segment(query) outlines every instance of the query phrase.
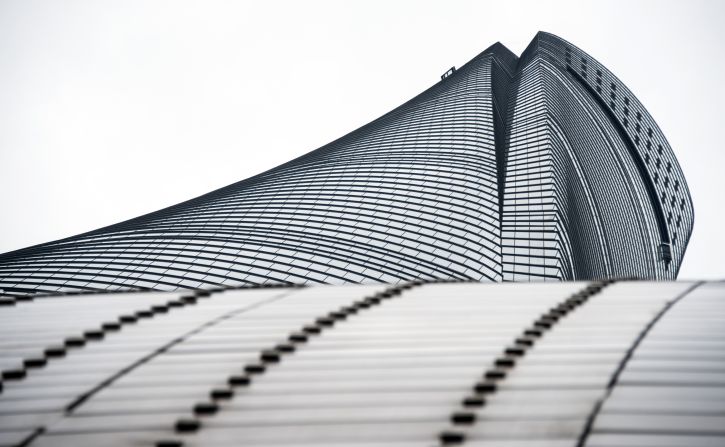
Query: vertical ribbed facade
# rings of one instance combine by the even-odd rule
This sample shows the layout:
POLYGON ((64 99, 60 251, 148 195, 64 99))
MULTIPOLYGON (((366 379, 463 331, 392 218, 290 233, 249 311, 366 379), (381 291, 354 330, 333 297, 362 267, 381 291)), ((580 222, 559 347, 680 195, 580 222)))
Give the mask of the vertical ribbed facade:
POLYGON ((619 80, 593 58, 569 43, 551 34, 539 33, 524 52, 519 62, 510 102, 507 170, 502 211, 504 280, 628 277, 671 279, 676 277, 693 225, 693 207, 682 172, 664 136, 641 104, 619 80))
POLYGON ((321 148, 264 173, 181 204, 102 229, 0 256, 0 290, 13 295, 78 291, 197 288, 259 284, 354 283, 446 279, 486 281, 550 280, 635 276, 645 278, 675 278, 692 228, 693 210, 685 180, 667 142, 652 119, 627 88, 591 57, 554 35, 539 33, 520 59, 498 42, 415 98, 365 126, 321 148))

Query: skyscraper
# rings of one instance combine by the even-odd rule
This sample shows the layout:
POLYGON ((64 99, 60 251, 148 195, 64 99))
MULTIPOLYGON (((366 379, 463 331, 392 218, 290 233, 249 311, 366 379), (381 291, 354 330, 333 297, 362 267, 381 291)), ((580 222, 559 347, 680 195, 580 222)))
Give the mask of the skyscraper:
POLYGON ((180 204, 95 231, 0 255, 0 290, 12 295, 82 291, 196 288, 269 283, 291 284, 380 282, 391 283, 414 279, 454 279, 484 281, 585 279, 619 277, 670 279, 677 275, 693 225, 693 208, 685 180, 666 138, 638 100, 613 74, 583 51, 553 35, 539 32, 520 58, 497 42, 459 69, 452 68, 431 88, 376 120, 316 150, 266 172, 180 204))

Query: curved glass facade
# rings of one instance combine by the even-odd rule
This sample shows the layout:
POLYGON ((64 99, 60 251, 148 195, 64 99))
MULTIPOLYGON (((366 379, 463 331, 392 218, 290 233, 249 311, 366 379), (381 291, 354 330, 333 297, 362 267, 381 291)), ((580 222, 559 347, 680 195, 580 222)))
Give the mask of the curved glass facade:
POLYGON ((685 180, 669 145, 651 117, 626 87, 590 56, 556 36, 539 32, 520 59, 497 42, 458 70, 450 70, 438 83, 405 104, 340 139, 267 172, 172 207, 85 234, 0 255, 0 290, 10 295, 105 290, 203 288, 257 284, 355 283, 447 279, 486 281, 583 279, 631 276, 656 279, 675 278, 693 225, 693 210, 685 180))
POLYGON ((506 280, 623 277, 675 279, 692 230, 694 217, 692 203, 683 174, 666 139, 649 114, 624 84, 592 57, 559 37, 539 32, 520 58, 509 107, 507 146, 508 156, 502 215, 504 274, 506 280))

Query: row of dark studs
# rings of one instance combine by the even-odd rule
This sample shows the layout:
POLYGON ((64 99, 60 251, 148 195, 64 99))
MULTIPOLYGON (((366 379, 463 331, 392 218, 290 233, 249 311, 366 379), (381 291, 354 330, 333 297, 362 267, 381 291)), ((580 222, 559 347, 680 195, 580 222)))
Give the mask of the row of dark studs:
MULTIPOLYGON (((476 422, 476 416, 475 409, 485 406, 487 396, 496 392, 499 384, 516 365, 518 359, 523 356, 535 343, 539 339, 561 319, 587 301, 592 296, 600 292, 611 281, 603 281, 591 284, 540 316, 531 327, 524 330, 522 335, 516 338, 513 345, 505 348, 503 355, 495 359, 493 367, 485 371, 482 380, 475 384, 472 394, 464 398, 460 405, 464 408, 451 414, 450 422, 455 426, 470 426, 476 422)), ((439 437, 440 444, 445 446, 463 444, 466 439, 464 431, 448 430, 441 433, 439 437)))
MULTIPOLYGON (((14 295, 0 296, 0 307, 7 307, 14 306, 20 302, 27 302, 34 301, 36 298, 41 299, 76 296, 81 296, 115 294, 121 295, 126 294, 134 294, 152 292, 159 292, 153 289, 140 288, 129 290, 92 290, 72 291, 61 293, 43 293, 32 295, 14 295)), ((214 292, 228 290, 259 289, 260 288, 277 288, 300 287, 305 286, 300 284, 284 283, 263 283, 261 284, 249 284, 238 286, 222 286, 205 289, 197 289, 188 291, 191 293, 195 293, 200 290, 214 292)))
MULTIPOLYGON (((317 319, 312 323, 303 326, 301 330, 291 333, 285 342, 279 344, 270 349, 264 349, 260 352, 259 361, 248 364, 244 366, 241 373, 230 376, 227 381, 228 386, 214 389, 209 394, 209 401, 195 404, 192 409, 194 416, 190 418, 182 418, 176 421, 174 428, 175 432, 181 434, 195 433, 202 427, 201 418, 211 416, 220 411, 219 402, 233 399, 236 388, 251 386, 253 376, 265 373, 270 366, 279 363, 285 355, 292 354, 312 337, 319 335, 330 329, 337 323, 361 311, 378 305, 384 301, 399 295, 405 290, 420 284, 416 282, 393 287, 369 297, 357 301, 352 304, 341 308, 317 319)), ((183 441, 179 439, 161 440, 156 443, 156 447, 183 447, 183 441)))
MULTIPOLYGON (((119 331, 123 325, 133 324, 141 319, 150 318, 157 314, 168 312, 172 308, 182 307, 190 304, 194 304, 198 298, 210 297, 211 293, 227 290, 232 290, 232 288, 217 288, 213 289, 200 289, 193 291, 193 295, 185 296, 177 300, 172 300, 163 305, 155 305, 146 310, 142 310, 135 313, 119 317, 118 321, 107 322, 102 324, 100 329, 86 330, 82 336, 76 336, 67 338, 62 345, 52 346, 45 349, 42 356, 25 359, 22 368, 0 371, 0 394, 4 388, 3 381, 12 381, 25 379, 30 369, 40 368, 45 366, 51 360, 65 357, 69 349, 83 347, 87 343, 104 339, 106 334, 119 331)), ((35 297, 31 296, 21 296, 9 298, 0 298, 0 306, 13 306, 20 301, 33 301, 35 297)), ((262 284, 258 285, 243 286, 238 289, 291 287, 286 284, 262 284)), ((99 292, 70 292, 59 296, 89 295, 99 292)), ((140 293, 137 291, 123 291, 111 293, 140 293)), ((60 295, 52 295, 56 297, 60 295)))
MULTIPOLYGON (((123 326, 133 324, 140 320, 154 317, 155 315, 168 313, 172 308, 179 308, 197 303, 198 299, 211 296, 211 291, 205 290, 198 290, 192 295, 185 296, 169 301, 164 304, 150 306, 148 309, 138 311, 134 313, 120 316, 117 320, 104 323, 97 329, 86 330, 81 336, 74 336, 65 339, 62 344, 46 348, 42 356, 25 359, 21 368, 2 371, 2 381, 10 381, 21 380, 25 378, 30 370, 43 367, 50 361, 65 357, 70 350, 80 348, 91 342, 102 341, 108 334, 120 331, 123 326)), ((4 387, 0 380, 0 393, 4 387)))
POLYGON ((31 301, 35 300, 33 296, 7 296, 3 297, 0 297, 0 307, 4 307, 15 306, 17 303, 25 301, 31 301))
POLYGON ((30 302, 38 299, 42 300, 62 297, 81 296, 104 294, 124 294, 135 293, 154 292, 154 289, 139 288, 141 289, 129 290, 80 290, 56 293, 41 293, 30 295, 12 295, 0 296, 0 307, 7 306, 14 306, 21 302, 30 302))

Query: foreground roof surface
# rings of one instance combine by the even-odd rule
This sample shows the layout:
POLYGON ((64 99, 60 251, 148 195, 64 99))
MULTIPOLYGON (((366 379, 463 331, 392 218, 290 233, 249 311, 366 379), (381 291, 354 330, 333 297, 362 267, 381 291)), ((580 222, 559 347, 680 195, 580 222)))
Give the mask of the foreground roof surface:
POLYGON ((519 58, 498 42, 414 98, 366 125, 322 147, 271 170, 175 206, 88 233, 0 255, 0 294, 29 295, 78 291, 167 290, 262 284, 293 284, 392 283, 411 280, 536 281, 635 277, 645 279, 675 279, 693 227, 694 211, 687 185, 674 153, 657 124, 633 93, 611 72, 584 51, 555 35, 539 32, 519 58))
POLYGON ((607 446, 725 446, 725 283, 608 281, 512 284, 452 282, 239 289, 235 290, 68 295, 2 300, 0 308, 0 446, 301 446, 421 446, 454 445, 522 447, 607 446))

